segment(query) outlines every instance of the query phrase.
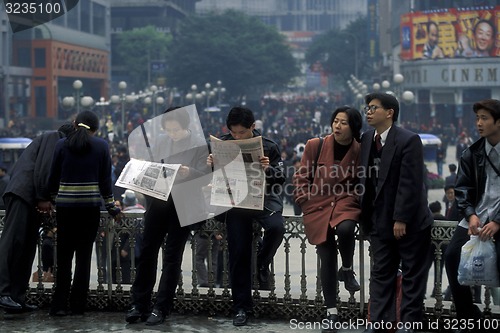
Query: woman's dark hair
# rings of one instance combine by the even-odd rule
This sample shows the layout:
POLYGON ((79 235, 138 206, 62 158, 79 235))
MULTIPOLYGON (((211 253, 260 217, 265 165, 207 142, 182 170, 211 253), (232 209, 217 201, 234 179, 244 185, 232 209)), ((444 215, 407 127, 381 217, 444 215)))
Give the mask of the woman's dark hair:
POLYGON ((67 138, 66 143, 70 150, 78 153, 82 153, 87 151, 90 149, 91 143, 90 144, 91 133, 96 132, 99 127, 99 120, 97 116, 94 112, 90 111, 83 111, 78 113, 74 123, 75 129, 76 130, 69 134, 67 138))
POLYGON ((337 115, 342 112, 347 114, 349 126, 352 132, 353 137, 356 141, 360 142, 361 138, 362 118, 360 112, 356 109, 349 106, 344 106, 336 109, 332 114, 330 120, 330 125, 332 125, 337 115))
POLYGON ((390 94, 378 92, 374 92, 376 93, 371 93, 365 96, 365 102, 367 106, 372 100, 377 99, 380 101, 381 105, 384 109, 393 109, 394 113, 392 119, 394 123, 398 120, 399 112, 399 103, 396 97, 390 94))
POLYGON ((186 129, 189 127, 190 121, 190 117, 187 111, 185 112, 170 112, 181 108, 180 106, 172 106, 174 107, 170 107, 166 110, 165 110, 161 120, 162 127, 164 128, 164 126, 165 122, 170 121, 177 121, 182 128, 182 129, 186 129))
POLYGON ((230 127, 240 125, 248 129, 255 123, 255 119, 253 113, 250 109, 241 106, 237 106, 232 108, 228 114, 226 121, 226 125, 229 130, 232 128, 230 127))

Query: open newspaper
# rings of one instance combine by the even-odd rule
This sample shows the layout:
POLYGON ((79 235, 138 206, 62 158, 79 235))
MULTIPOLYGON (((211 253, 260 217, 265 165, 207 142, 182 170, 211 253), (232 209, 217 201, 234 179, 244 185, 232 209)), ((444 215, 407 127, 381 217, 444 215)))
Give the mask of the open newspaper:
POLYGON ((243 208, 257 210, 262 210, 264 205, 265 179, 265 174, 259 159, 264 155, 261 136, 243 140, 220 140, 213 136, 210 136, 211 145, 214 167, 211 192, 210 205, 217 206, 243 208))
POLYGON ((181 164, 165 164, 147 161, 139 160, 132 158, 126 165, 115 184, 117 186, 133 190, 146 195, 157 198, 161 200, 167 201, 171 191, 176 175, 181 164))

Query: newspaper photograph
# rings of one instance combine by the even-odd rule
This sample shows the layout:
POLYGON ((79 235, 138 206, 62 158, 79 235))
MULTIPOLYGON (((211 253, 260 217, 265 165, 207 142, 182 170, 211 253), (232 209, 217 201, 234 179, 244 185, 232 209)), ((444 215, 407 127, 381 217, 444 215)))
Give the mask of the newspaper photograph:
POLYGON ((171 191, 176 175, 181 164, 165 164, 147 161, 139 160, 131 158, 124 168, 115 184, 117 186, 136 191, 143 194, 162 200, 167 201, 171 191))
POLYGON ((210 137, 214 167, 211 192, 210 205, 216 206, 241 208, 257 210, 262 210, 264 205, 265 181, 265 174, 260 162, 260 157, 265 155, 264 154, 261 136, 243 140, 230 140, 224 141, 210 135, 210 137))

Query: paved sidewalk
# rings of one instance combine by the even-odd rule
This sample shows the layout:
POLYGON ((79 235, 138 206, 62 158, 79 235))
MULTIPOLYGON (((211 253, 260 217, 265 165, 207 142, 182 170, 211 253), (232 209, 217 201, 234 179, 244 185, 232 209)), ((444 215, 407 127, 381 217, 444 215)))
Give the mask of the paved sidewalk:
MULTIPOLYGON (((40 333, 53 332, 67 333, 72 332, 84 333, 89 332, 147 332, 221 332, 227 333, 238 332, 247 332, 270 333, 299 332, 304 333, 315 332, 319 333, 322 329, 306 329, 296 324, 292 326, 289 321, 250 318, 247 326, 239 327, 232 326, 232 318, 226 317, 207 317, 203 315, 182 315, 174 314, 161 325, 150 327, 143 323, 129 324, 125 322, 125 314, 120 312, 89 312, 82 316, 71 316, 58 318, 50 317, 46 308, 32 313, 16 315, 0 314, 0 332, 36 332, 40 333)), ((361 332, 365 329, 362 327, 356 330, 340 330, 337 332, 361 332)))

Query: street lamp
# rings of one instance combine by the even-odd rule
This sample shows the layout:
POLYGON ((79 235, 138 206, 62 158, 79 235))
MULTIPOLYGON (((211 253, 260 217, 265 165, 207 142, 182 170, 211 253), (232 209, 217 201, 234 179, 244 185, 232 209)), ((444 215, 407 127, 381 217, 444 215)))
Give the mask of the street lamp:
POLYGON ((92 97, 88 96, 83 96, 81 99, 81 106, 85 109, 87 109, 94 105, 94 99, 92 97))
POLYGON ((222 83, 219 79, 217 82, 217 87, 213 90, 218 94, 217 99, 218 97, 217 104, 220 108, 221 101, 221 97, 223 93, 224 94, 226 90, 226 88, 222 86, 222 83))
POLYGON ((122 138, 125 138, 125 91, 127 87, 127 83, 124 81, 120 81, 118 85, 119 91, 120 89, 121 110, 121 132, 122 138))
POLYGON ((196 104, 196 100, 199 99, 200 99, 204 96, 202 94, 197 92, 198 87, 196 86, 198 85, 194 84, 191 87, 191 92, 187 94, 186 95, 186 99, 191 100, 192 100, 192 104, 196 104))
POLYGON ((76 91, 76 108, 78 114, 80 110, 80 90, 83 86, 83 84, 81 80, 75 80, 73 83, 73 87, 76 91))
POLYGON ((68 97, 64 97, 62 101, 62 104, 64 108, 69 109, 75 106, 75 98, 72 96, 66 96, 68 97))
POLYGON ((158 90, 158 87, 155 85, 151 85, 150 90, 152 94, 153 108, 153 118, 156 117, 156 100, 155 96, 158 90))

